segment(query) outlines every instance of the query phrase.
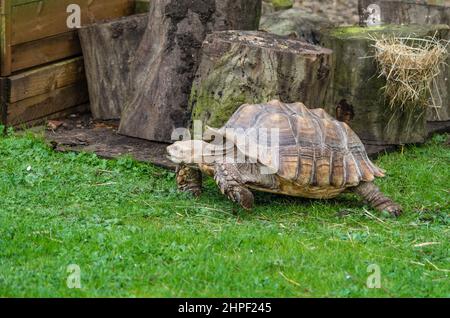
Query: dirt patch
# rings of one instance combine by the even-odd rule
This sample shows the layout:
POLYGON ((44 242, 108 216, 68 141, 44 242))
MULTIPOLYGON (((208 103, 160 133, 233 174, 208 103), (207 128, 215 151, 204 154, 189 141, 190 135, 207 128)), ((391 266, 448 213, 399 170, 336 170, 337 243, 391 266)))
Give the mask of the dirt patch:
POLYGON ((117 133, 119 121, 93 121, 89 114, 75 114, 66 118, 55 121, 49 121, 47 127, 46 138, 56 151, 65 152, 75 151, 76 152, 90 152, 95 153, 99 156, 108 159, 117 158, 121 156, 128 155, 139 161, 151 163, 166 168, 175 169, 175 165, 167 159, 166 147, 169 145, 163 143, 153 142, 136 138, 126 137, 117 133))

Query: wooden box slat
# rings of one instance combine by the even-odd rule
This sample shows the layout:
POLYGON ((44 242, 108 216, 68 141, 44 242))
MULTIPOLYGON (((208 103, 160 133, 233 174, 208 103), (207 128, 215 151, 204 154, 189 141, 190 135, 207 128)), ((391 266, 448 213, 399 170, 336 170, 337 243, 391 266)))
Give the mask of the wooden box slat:
POLYGON ((81 82, 57 89, 56 89, 48 93, 40 95, 8 105, 7 110, 7 119, 6 124, 9 126, 16 126, 21 124, 25 124, 29 122, 64 110, 87 102, 89 97, 87 89, 86 82, 81 82))
POLYGON ((83 58, 79 57, 67 60, 47 66, 10 76, 9 79, 11 88, 8 102, 13 103, 35 96, 51 92, 52 90, 61 88, 81 81, 85 81, 84 66, 83 58))
POLYGON ((66 22, 69 15, 65 9, 71 4, 78 4, 81 9, 81 21, 83 26, 104 19, 111 19, 131 14, 133 11, 132 1, 127 0, 46 0, 13 6, 11 12, 11 20, 13 27, 11 30, 11 45, 14 45, 36 40, 74 30, 68 28, 66 22))
POLYGON ((77 32, 68 32, 40 40, 24 43, 13 47, 11 54, 12 54, 11 67, 13 71, 27 69, 37 65, 46 64, 55 61, 70 57, 81 55, 81 48, 77 32))
POLYGON ((53 114, 62 112, 77 106, 87 103, 89 99, 87 85, 84 70, 84 63, 82 57, 78 57, 42 67, 33 68, 33 69, 6 77, 1 78, 2 85, 2 123, 11 126, 16 126, 33 122, 53 114))
POLYGON ((7 76, 15 72, 80 54, 81 50, 76 30, 69 29, 66 22, 69 15, 66 11, 68 4, 78 4, 81 9, 81 19, 82 25, 88 24, 103 20, 112 19, 132 14, 134 10, 135 0, 10 0, 0 0, 0 76, 7 76))

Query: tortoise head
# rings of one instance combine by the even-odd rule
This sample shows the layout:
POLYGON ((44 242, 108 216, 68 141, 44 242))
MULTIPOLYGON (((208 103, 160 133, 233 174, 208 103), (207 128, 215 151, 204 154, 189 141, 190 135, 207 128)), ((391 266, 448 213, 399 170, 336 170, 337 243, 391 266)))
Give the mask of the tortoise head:
POLYGON ((352 120, 354 119, 355 115, 353 105, 349 104, 346 99, 343 99, 337 104, 336 109, 336 119, 342 122, 344 122, 350 126, 352 120))
POLYGON ((204 161, 204 156, 203 156, 205 149, 208 145, 208 144, 200 140, 190 140, 186 141, 179 141, 166 148, 169 155, 169 159, 173 162, 179 164, 195 165, 204 161))

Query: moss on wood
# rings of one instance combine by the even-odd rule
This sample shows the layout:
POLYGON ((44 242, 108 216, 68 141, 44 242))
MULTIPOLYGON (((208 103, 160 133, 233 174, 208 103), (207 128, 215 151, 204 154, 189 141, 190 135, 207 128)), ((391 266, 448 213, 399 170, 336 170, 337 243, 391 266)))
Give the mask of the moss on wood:
POLYGON ((356 27, 344 27, 331 30, 324 34, 321 42, 322 46, 327 47, 333 50, 333 65, 331 86, 327 91, 325 108, 331 113, 335 113, 335 108, 338 102, 345 98, 354 107, 355 117, 351 124, 352 127, 364 142, 371 144, 402 144, 423 142, 427 134, 425 125, 426 121, 426 110, 422 106, 412 105, 406 106, 409 110, 405 112, 398 109, 391 109, 383 93, 383 88, 386 83, 385 79, 378 77, 378 70, 374 55, 373 41, 369 36, 378 36, 392 34, 399 36, 413 35, 417 37, 423 37, 436 35, 443 38, 448 37, 449 27, 445 25, 404 26, 396 25, 387 25, 379 27, 370 28, 356 27))

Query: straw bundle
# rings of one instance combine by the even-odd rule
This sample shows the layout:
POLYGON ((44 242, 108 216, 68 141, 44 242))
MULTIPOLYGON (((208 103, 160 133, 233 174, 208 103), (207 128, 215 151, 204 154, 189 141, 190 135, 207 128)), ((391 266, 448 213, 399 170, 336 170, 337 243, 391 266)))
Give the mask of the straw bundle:
MULTIPOLYGON (((379 65, 380 71, 380 75, 386 78, 385 94, 389 101, 390 107, 399 107, 403 109, 409 105, 413 107, 428 107, 428 100, 431 95, 431 87, 433 80, 439 74, 442 67, 447 56, 447 43, 434 37, 429 39, 421 39, 410 37, 404 37, 384 36, 380 39, 375 39, 375 57, 379 65)), ((434 97, 432 101, 434 104, 434 97)))

